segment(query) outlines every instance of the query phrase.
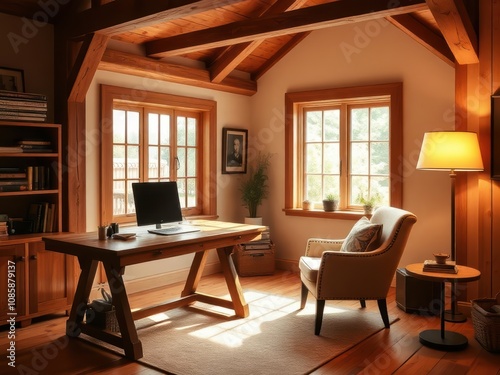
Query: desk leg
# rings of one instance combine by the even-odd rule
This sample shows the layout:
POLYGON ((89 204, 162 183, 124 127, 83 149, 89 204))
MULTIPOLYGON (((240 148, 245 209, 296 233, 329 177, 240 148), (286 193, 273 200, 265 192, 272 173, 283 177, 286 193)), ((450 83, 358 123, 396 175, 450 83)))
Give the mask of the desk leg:
POLYGON ((440 313, 440 330, 427 330, 420 332, 419 339, 422 344, 435 349, 449 351, 458 351, 466 348, 468 344, 467 338, 463 335, 459 333, 445 330, 445 284, 443 281, 441 284, 440 313))
POLYGON ((229 292, 231 297, 236 315, 240 317, 248 317, 249 313, 249 307, 245 300, 239 279, 233 262, 231 256, 233 249, 233 245, 228 247, 220 248, 216 249, 218 255, 229 292))
POLYGON ((123 347, 126 356, 132 359, 140 359, 143 355, 142 344, 138 337, 127 295, 123 279, 124 267, 119 268, 117 269, 108 264, 104 263, 105 270, 113 300, 113 304, 115 308, 116 316, 119 324, 123 347))
POLYGON ((186 281, 184 289, 181 294, 182 298, 183 297, 191 295, 195 293, 199 282, 202 276, 202 273, 206 263, 208 255, 208 251, 201 251, 195 253, 187 280, 186 281))
POLYGON ((78 258, 81 270, 81 272, 75 294, 69 318, 66 324, 66 334, 71 337, 76 337, 80 335, 81 331, 81 325, 86 311, 90 293, 98 265, 98 261, 93 260, 86 258, 78 258))

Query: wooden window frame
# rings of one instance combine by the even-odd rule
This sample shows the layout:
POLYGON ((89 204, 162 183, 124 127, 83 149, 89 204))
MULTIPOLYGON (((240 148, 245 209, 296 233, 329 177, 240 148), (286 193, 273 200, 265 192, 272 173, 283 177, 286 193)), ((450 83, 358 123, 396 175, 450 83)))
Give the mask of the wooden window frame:
MULTIPOLYGON (((355 210, 327 212, 320 210, 303 210, 301 203, 302 192, 300 179, 302 175, 303 142, 300 116, 298 112, 300 106, 306 103, 319 103, 329 101, 345 99, 351 100, 359 98, 362 103, 363 98, 369 101, 372 97, 388 96, 390 101, 390 120, 391 124, 390 137, 390 206, 397 207, 402 207, 403 155, 403 94, 403 86, 401 82, 386 84, 337 88, 309 91, 286 93, 285 98, 285 206, 283 210, 286 215, 343 219, 353 219, 363 216, 363 212, 355 210)), ((341 140, 341 147, 347 146, 347 140, 341 140)))
MULTIPOLYGON (((200 200, 201 213, 190 218, 203 218, 212 219, 217 217, 216 211, 217 203, 217 189, 216 178, 217 174, 216 151, 216 112, 217 106, 215 101, 174 95, 106 85, 101 85, 101 145, 100 150, 101 154, 100 207, 100 223, 110 223, 113 217, 112 154, 113 116, 113 105, 116 100, 125 103, 172 108, 179 110, 196 111, 200 112, 201 127, 199 134, 201 140, 200 150, 203 154, 201 165, 199 190, 197 194, 200 200)), ((131 215, 123 219, 123 223, 130 222, 131 215)))

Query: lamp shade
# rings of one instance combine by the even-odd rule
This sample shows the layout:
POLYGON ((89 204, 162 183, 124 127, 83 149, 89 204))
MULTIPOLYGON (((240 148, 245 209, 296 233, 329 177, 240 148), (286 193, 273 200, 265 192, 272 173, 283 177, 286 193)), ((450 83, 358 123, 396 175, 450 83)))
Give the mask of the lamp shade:
POLYGON ((417 169, 434 170, 476 171, 483 171, 483 164, 480 151, 477 134, 473 132, 438 131, 425 133, 417 165, 417 169))

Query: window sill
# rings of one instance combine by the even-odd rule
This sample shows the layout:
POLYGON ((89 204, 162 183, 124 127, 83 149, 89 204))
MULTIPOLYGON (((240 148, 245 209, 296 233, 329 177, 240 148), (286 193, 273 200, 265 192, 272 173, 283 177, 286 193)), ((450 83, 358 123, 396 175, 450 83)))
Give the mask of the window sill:
POLYGON ((310 210, 306 210, 299 208, 290 208, 288 209, 283 209, 283 210, 287 216, 297 216, 319 218, 333 219, 344 220, 358 220, 364 216, 370 217, 372 215, 366 215, 361 211, 342 211, 340 210, 331 212, 327 212, 322 210, 316 209, 310 210))

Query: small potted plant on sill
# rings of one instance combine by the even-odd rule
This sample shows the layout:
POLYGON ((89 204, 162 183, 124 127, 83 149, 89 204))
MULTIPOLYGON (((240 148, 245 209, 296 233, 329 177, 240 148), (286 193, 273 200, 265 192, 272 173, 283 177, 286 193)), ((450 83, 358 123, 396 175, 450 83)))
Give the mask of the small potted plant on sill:
POLYGON ((311 208, 311 202, 308 200, 304 200, 302 203, 302 209, 305 210, 310 210, 311 208))
POLYGON ((372 195, 368 198, 366 198, 360 193, 358 196, 356 201, 363 206, 364 214, 367 215, 371 215, 375 206, 381 201, 381 199, 380 194, 377 193, 372 195))
POLYGON ((241 197, 243 204, 243 206, 248 208, 249 216, 245 218, 245 222, 249 224, 253 224, 262 225, 262 218, 257 216, 257 208, 261 205, 263 200, 268 197, 268 185, 267 183, 269 178, 267 173, 270 165, 270 159, 272 154, 268 153, 264 154, 259 154, 255 163, 250 169, 248 178, 244 180, 240 186, 241 197))
POLYGON ((323 208, 325 212, 331 212, 336 210, 338 206, 338 196, 334 194, 328 194, 324 200, 323 201, 323 208))

